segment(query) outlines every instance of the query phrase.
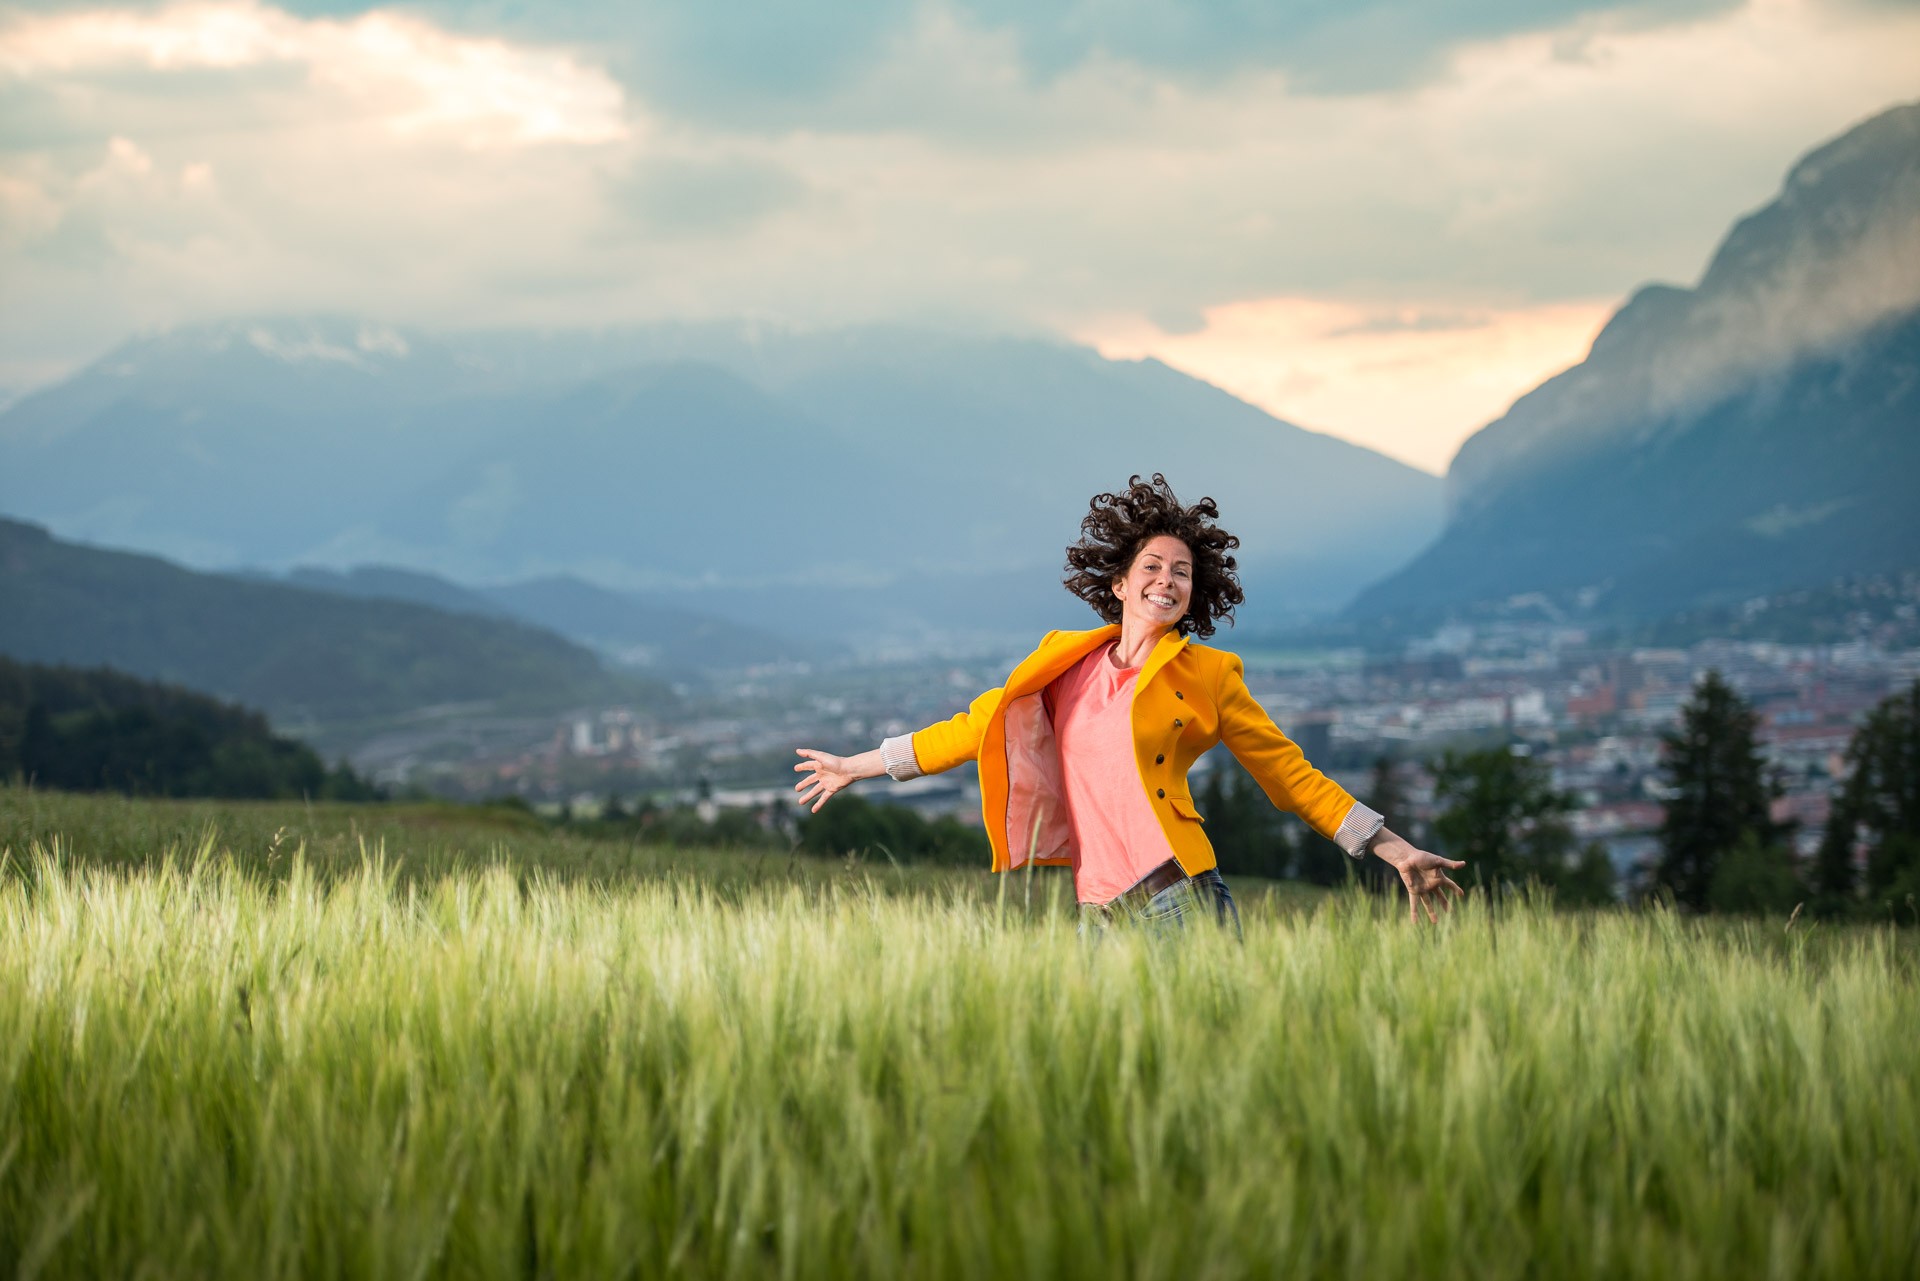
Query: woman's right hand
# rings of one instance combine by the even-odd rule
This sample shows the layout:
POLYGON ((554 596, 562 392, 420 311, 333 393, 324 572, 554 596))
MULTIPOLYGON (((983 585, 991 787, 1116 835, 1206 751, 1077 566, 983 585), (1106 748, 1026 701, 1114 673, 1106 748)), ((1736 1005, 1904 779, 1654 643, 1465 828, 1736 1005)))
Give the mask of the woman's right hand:
MULTIPOLYGON (((803 760, 794 767, 796 771, 806 774, 795 786, 797 804, 810 805, 810 812, 817 813, 829 798, 860 778, 873 776, 860 770, 861 758, 845 758, 816 750, 803 748, 795 750, 803 760)), ((878 757, 877 751, 862 755, 878 757)))

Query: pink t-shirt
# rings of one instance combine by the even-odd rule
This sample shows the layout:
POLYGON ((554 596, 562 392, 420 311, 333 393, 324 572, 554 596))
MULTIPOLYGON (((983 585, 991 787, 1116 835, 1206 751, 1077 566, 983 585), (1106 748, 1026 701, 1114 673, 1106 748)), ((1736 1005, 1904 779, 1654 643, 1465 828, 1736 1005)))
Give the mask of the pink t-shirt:
POLYGON ((1175 855, 1144 791, 1135 759, 1130 707, 1140 668, 1116 669, 1111 660, 1111 641, 1093 651, 1048 686, 1046 699, 1053 721, 1073 835, 1076 897, 1082 903, 1107 903, 1175 855))

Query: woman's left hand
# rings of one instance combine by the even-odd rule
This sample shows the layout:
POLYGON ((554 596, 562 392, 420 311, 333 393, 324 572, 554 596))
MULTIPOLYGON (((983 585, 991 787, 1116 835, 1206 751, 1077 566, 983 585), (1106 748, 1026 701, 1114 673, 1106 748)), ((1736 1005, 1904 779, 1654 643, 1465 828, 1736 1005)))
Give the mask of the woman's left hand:
POLYGON ((1433 903, 1437 898, 1442 910, 1451 911, 1451 896, 1465 897, 1465 891, 1446 873, 1464 867, 1464 861, 1448 859, 1417 848, 1392 832, 1383 829, 1372 845, 1373 851, 1398 871, 1409 895, 1409 920, 1417 924, 1420 910, 1424 909, 1428 920, 1438 923, 1433 903))

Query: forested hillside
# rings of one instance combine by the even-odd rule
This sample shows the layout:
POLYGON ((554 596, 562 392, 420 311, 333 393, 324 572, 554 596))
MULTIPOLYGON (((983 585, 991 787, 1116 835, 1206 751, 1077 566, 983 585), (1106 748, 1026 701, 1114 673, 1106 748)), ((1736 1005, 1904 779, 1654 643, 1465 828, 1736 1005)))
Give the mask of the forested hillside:
POLYGON ((556 635, 515 621, 454 614, 405 602, 363 599, 187 570, 159 559, 62 542, 35 526, 0 519, 0 654, 28 661, 110 666, 141 677, 176 682, 263 709, 279 723, 326 723, 397 715, 425 707, 461 702, 538 710, 662 697, 658 686, 608 672, 593 653, 556 635))
POLYGON ((171 685, 140 680, 105 668, 88 670, 17 662, 0 657, 0 780, 21 779, 34 785, 81 791, 116 791, 134 795, 271 799, 371 799, 377 791, 344 765, 329 769, 310 747, 274 734, 264 715, 171 685))

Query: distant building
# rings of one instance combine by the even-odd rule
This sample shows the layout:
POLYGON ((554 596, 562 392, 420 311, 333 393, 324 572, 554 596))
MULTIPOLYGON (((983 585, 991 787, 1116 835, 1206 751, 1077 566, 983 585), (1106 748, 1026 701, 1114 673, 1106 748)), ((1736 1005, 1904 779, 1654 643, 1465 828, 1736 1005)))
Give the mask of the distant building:
POLYGON ((1577 721, 1594 720, 1614 715, 1619 709, 1617 687, 1609 681, 1587 692, 1569 694, 1566 706, 1567 715, 1577 721))
POLYGON ((1434 653, 1418 656, 1368 660, 1363 673, 1369 681, 1389 681, 1401 683, 1416 683, 1460 680, 1464 673, 1463 661, 1459 655, 1450 653, 1434 653))
POLYGON ((1327 714, 1309 714, 1293 718, 1283 728, 1309 761, 1330 756, 1332 747, 1332 717, 1327 714))

